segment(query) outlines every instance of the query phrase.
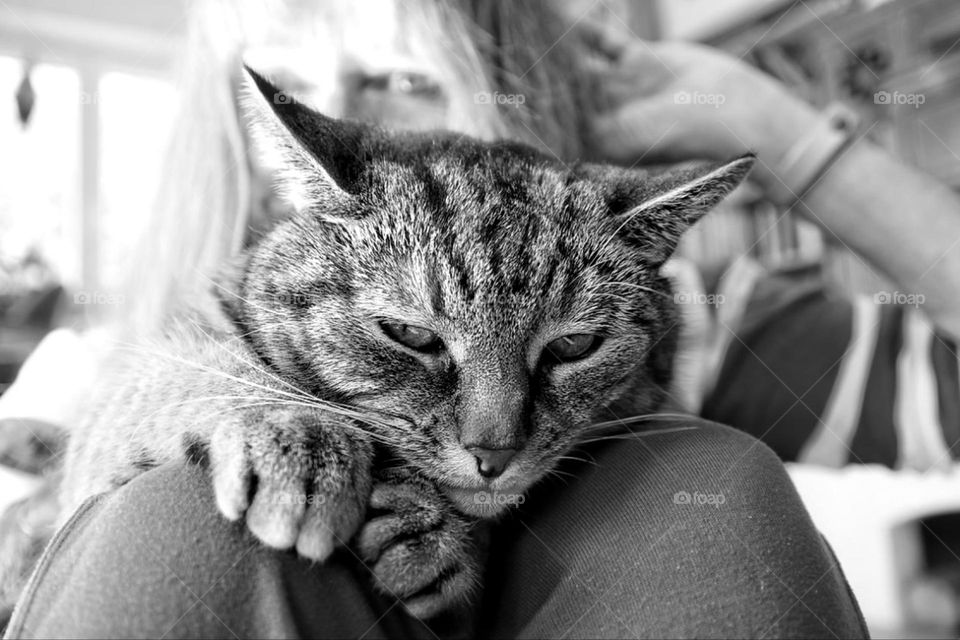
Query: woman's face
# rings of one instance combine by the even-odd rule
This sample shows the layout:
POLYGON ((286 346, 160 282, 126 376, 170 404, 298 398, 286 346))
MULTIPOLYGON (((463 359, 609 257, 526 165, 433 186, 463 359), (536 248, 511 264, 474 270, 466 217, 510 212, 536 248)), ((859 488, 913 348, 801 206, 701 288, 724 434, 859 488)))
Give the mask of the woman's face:
POLYGON ((328 4, 322 9, 289 7, 282 12, 287 15, 268 17, 274 23, 262 31, 243 52, 244 62, 270 77, 288 93, 328 115, 375 122, 388 128, 420 130, 447 127, 450 106, 449 93, 443 73, 425 47, 418 46, 414 34, 404 33, 394 2, 379 0, 350 6, 345 3, 328 4))

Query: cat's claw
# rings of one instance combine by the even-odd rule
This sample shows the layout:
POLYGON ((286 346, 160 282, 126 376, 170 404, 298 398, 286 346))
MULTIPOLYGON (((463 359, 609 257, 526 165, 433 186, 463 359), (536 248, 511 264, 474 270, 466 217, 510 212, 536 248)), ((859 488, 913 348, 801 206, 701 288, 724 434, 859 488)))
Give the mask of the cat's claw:
POLYGON ((422 619, 429 618, 469 598, 476 586, 479 572, 471 535, 472 521, 458 512, 431 482, 411 477, 402 480, 395 478, 375 482, 370 499, 370 507, 384 515, 377 515, 364 524, 356 540, 357 550, 373 572, 378 588, 400 600, 411 615, 422 619))
POLYGON ((217 504, 221 512, 231 520, 245 519, 249 530, 266 545, 280 549, 295 547, 299 555, 318 561, 324 560, 337 547, 350 539, 362 523, 371 482, 369 476, 370 444, 349 430, 336 427, 328 416, 317 410, 281 407, 238 413, 236 419, 222 423, 210 437, 209 455, 217 504))

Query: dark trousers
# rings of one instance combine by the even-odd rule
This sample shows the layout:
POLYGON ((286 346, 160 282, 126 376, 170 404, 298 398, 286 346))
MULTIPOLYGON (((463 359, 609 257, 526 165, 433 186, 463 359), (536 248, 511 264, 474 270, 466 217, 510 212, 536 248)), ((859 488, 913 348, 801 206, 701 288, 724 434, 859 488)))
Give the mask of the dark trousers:
POLYGON ((437 637, 460 636, 536 638, 619 637, 866 637, 865 625, 839 566, 813 525, 780 461, 762 444, 741 432, 691 418, 685 426, 692 428, 603 443, 564 469, 576 475, 547 481, 533 490, 520 508, 496 525, 483 590, 470 611, 456 612, 425 625, 407 616, 397 602, 372 590, 369 571, 345 548, 321 565, 311 564, 290 553, 265 549, 250 536, 242 523, 230 523, 216 512, 209 480, 201 468, 174 464, 150 471, 108 496, 87 502, 49 547, 9 627, 8 637, 437 637))

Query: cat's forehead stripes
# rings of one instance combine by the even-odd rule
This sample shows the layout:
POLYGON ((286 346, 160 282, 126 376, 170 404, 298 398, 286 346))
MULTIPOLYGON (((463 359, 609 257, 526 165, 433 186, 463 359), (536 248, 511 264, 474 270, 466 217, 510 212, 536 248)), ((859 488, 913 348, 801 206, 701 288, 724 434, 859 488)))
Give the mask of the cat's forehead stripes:
POLYGON ((532 163, 505 165, 463 162, 445 159, 418 166, 383 166, 382 173, 390 175, 385 184, 385 212, 382 218, 399 251, 411 253, 400 268, 408 273, 397 281, 397 296, 422 304, 433 316, 466 324, 480 320, 488 332, 503 334, 528 334, 545 321, 572 318, 590 320, 597 310, 584 307, 587 302, 597 303, 596 285, 611 275, 610 264, 597 259, 598 231, 604 218, 602 197, 590 183, 575 178, 565 167, 532 163), (398 202, 406 204, 398 211, 398 202))
POLYGON ((533 321, 541 299, 550 293, 543 282, 535 282, 544 270, 555 271, 558 266, 553 248, 556 243, 557 225, 553 211, 557 197, 557 189, 541 188, 538 194, 535 187, 559 181, 541 168, 522 171, 516 167, 506 173, 493 171, 488 167, 468 167, 453 162, 443 162, 432 166, 419 176, 434 194, 442 194, 442 198, 431 203, 432 226, 444 250, 438 255, 436 275, 440 303, 452 313, 474 312, 483 307, 508 311, 513 316, 526 316, 523 320, 533 321))

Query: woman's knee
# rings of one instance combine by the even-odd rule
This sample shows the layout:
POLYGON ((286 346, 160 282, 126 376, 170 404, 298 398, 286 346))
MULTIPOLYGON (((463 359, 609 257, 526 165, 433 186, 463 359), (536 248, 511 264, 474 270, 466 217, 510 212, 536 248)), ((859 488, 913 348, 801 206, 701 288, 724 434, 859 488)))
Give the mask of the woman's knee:
POLYGON ((837 633, 842 637, 863 633, 857 611, 838 568, 825 548, 780 461, 766 446, 737 430, 692 418, 682 424, 670 423, 584 452, 585 462, 572 469, 575 479, 546 485, 531 494, 509 535, 515 539, 504 546, 514 568, 504 579, 504 590, 520 601, 506 621, 511 629, 560 634, 586 632, 590 625, 615 623, 638 635, 790 634, 790 629, 815 636, 837 633))
POLYGON ((146 472, 115 491, 88 499, 55 535, 18 606, 12 625, 19 626, 24 635, 58 635, 64 633, 80 636, 101 634, 184 635, 183 630, 208 633, 218 627, 223 635, 229 636, 230 627, 223 628, 217 618, 223 616, 221 592, 237 583, 237 572, 244 571, 244 551, 252 550, 240 529, 219 517, 211 501, 203 471, 191 466, 169 465, 146 472))
MULTIPOLYGON (((635 477, 643 477, 645 486, 657 485, 664 488, 674 507, 708 507, 718 510, 723 508, 742 509, 760 508, 770 511, 803 511, 802 505, 782 462, 770 448, 751 435, 730 427, 695 418, 690 418, 679 425, 668 423, 625 440, 623 447, 616 447, 600 453, 598 459, 607 463, 609 474, 614 470, 635 477)), ((638 482, 634 487, 641 491, 640 500, 649 495, 638 482)))
POLYGON ((794 564, 801 557, 820 566, 822 575, 833 563, 782 462, 768 447, 750 435, 716 423, 691 418, 682 424, 666 424, 592 453, 595 464, 588 471, 580 499, 612 514, 604 519, 608 531, 620 530, 626 539, 646 535, 668 535, 678 549, 686 545, 691 553, 703 555, 705 548, 723 538, 726 555, 716 561, 763 562, 769 569, 793 574, 794 564))
POLYGON ((369 576, 346 554, 334 554, 322 568, 299 559, 295 555, 266 548, 248 532, 243 522, 230 522, 218 513, 207 473, 197 466, 174 464, 148 471, 113 493, 88 501, 50 545, 13 621, 27 635, 130 635, 177 637, 208 636, 293 636, 308 628, 322 635, 357 635, 374 625, 388 607, 369 591, 369 576))
MULTIPOLYGON (((621 435, 572 456, 582 459, 564 470, 577 477, 563 488, 564 493, 590 503, 616 506, 616 510, 682 516, 706 507, 718 512, 725 509, 740 513, 746 509, 761 508, 768 511, 805 512, 782 463, 768 447, 750 435, 732 428, 690 416, 682 420, 667 421, 630 434, 621 435)), ((548 487, 545 492, 551 493, 556 489, 548 487)), ((536 502, 536 493, 529 500, 536 502)))

